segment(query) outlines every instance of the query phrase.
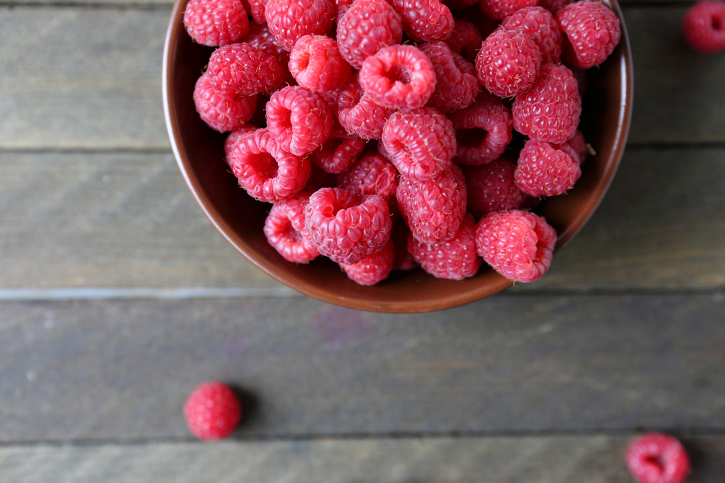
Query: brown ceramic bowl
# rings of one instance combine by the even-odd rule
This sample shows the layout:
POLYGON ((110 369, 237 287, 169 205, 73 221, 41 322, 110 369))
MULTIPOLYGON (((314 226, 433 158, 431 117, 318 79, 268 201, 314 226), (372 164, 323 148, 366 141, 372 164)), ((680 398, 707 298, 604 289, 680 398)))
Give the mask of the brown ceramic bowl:
MULTIPOLYGON (((436 279, 419 268, 408 272, 394 271, 386 281, 371 287, 362 286, 348 279, 337 265, 326 259, 300 265, 285 261, 267 242, 262 230, 265 218, 271 205, 253 200, 238 186, 236 178, 230 174, 224 159, 223 144, 225 135, 214 132, 203 123, 196 112, 192 98, 195 83, 207 64, 212 49, 195 44, 186 33, 182 19, 186 0, 177 0, 173 9, 165 45, 163 67, 163 93, 166 121, 175 157, 188 186, 201 208, 218 231, 244 256, 257 267, 275 279, 302 293, 330 303, 361 310, 406 313, 430 311, 454 307, 482 299, 510 287, 512 283, 487 266, 482 267, 477 276, 461 281, 436 279)), ((624 151, 630 123, 633 91, 633 76, 630 45, 623 21, 621 42, 608 60, 599 68, 591 69, 580 128, 597 153, 583 164, 583 172, 574 189, 565 196, 553 197, 542 202, 534 211, 546 218, 558 233, 557 251, 568 243, 592 215, 608 188, 624 151)), ((617 0, 605 1, 623 19, 617 0)))

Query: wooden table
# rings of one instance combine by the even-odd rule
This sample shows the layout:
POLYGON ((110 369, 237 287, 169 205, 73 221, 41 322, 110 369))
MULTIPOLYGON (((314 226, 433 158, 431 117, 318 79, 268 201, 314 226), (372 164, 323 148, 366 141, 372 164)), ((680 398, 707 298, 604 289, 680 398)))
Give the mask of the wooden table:
POLYGON ((630 482, 622 456, 629 439, 643 430, 662 430, 683 438, 695 462, 691 482, 720 482, 725 468, 725 55, 698 56, 682 44, 679 25, 688 3, 640 0, 623 7, 635 55, 636 101, 628 148, 609 194, 584 230, 558 257, 543 280, 458 309, 423 315, 387 316, 345 310, 301 296, 273 281, 244 261, 207 222, 185 186, 172 157, 163 119, 160 81, 162 45, 170 12, 169 0, 7 0, 0 8, 0 307, 0 482, 102 482, 154 481, 436 483, 481 482, 630 482), (217 378, 234 384, 244 392, 246 419, 233 440, 218 444, 199 444, 187 432, 180 410, 187 395, 200 381, 217 378))

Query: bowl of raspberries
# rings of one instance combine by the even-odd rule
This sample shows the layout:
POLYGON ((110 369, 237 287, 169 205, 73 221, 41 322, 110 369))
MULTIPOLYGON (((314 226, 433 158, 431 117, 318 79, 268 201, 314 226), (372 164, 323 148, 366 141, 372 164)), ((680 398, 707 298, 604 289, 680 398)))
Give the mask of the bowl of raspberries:
POLYGON ((620 10, 613 0, 176 0, 164 51, 163 82, 166 120, 174 154, 192 194, 217 230, 246 258, 270 276, 304 294, 349 308, 388 312, 420 312, 450 308, 487 297, 518 283, 531 283, 545 274, 555 253, 569 242, 587 221, 607 191, 623 153, 631 119, 633 80, 630 47, 620 10))

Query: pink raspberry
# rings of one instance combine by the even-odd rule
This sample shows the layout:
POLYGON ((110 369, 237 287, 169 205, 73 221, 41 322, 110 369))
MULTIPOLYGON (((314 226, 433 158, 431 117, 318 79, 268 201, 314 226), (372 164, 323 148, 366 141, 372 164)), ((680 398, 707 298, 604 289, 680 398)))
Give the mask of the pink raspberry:
POLYGON ((392 156, 392 162, 402 175, 420 181, 437 177, 449 167, 456 150, 456 140, 453 125, 449 119, 434 108, 425 107, 420 109, 403 112, 399 111, 392 114, 385 125, 381 139, 386 149, 392 156))
POLYGON ((237 141, 244 135, 251 132, 255 131, 257 127, 250 125, 244 125, 231 132, 227 137, 225 141, 224 147, 225 157, 229 165, 231 154, 237 141))
POLYGON ((184 406, 184 414, 187 425, 194 436, 202 440, 216 440, 226 438, 235 430, 241 419, 242 409, 235 395, 229 387, 218 381, 212 381, 203 384, 196 388, 189 396, 184 406))
POLYGON ((234 99, 240 96, 249 96, 270 91, 279 86, 283 79, 285 71, 276 58, 249 44, 241 43, 222 46, 212 53, 206 73, 210 76, 210 82, 220 96, 230 99, 234 99))
POLYGON ((346 171, 337 176, 336 187, 344 189, 349 192, 361 196, 380 195, 388 204, 394 197, 398 183, 398 174, 394 166, 382 156, 376 153, 368 153, 362 157, 346 171))
POLYGON ((269 29, 268 25, 259 25, 251 23, 248 35, 244 38, 244 42, 258 48, 269 55, 277 59, 282 67, 287 68, 289 62, 290 52, 284 49, 276 40, 269 29))
POLYGON ((382 106, 397 109, 414 109, 424 106, 432 95, 436 85, 436 79, 432 64, 425 54, 415 47, 408 45, 395 45, 380 49, 377 53, 364 60, 358 78, 360 85, 373 101, 382 106))
POLYGON ((523 8, 535 6, 538 4, 538 0, 480 0, 480 7, 485 14, 494 19, 502 19, 509 15, 510 15, 523 8))
POLYGON ((468 209, 475 217, 480 218, 491 212, 517 209, 521 208, 527 197, 515 183, 514 174, 516 170, 516 165, 507 159, 501 158, 483 166, 473 166, 464 168, 463 172, 465 177, 468 197, 468 209))
POLYGON ((542 276, 549 268, 553 255, 553 251, 557 238, 555 230, 538 215, 526 211, 512 210, 490 213, 479 221, 476 227, 476 245, 478 254, 499 273, 511 280, 521 282, 531 282, 542 276))
POLYGON ((309 193, 302 193, 295 196, 279 201, 274 204, 266 219, 263 231, 270 245, 276 249, 285 260, 297 263, 308 263, 319 255, 317 248, 309 241, 309 235, 306 231, 304 208, 309 201, 309 193))
POLYGON ((449 168, 436 178, 424 181, 418 181, 404 177, 400 178, 396 194, 397 202, 402 214, 414 237, 422 243, 432 243, 449 240, 455 235, 462 221, 466 211, 467 197, 465 182, 461 169, 453 163, 449 168))
POLYGON ((484 41, 476 59, 476 68, 479 80, 487 90, 499 97, 513 97, 528 91, 536 80, 541 64, 541 55, 535 42, 526 34, 521 31, 509 31, 499 28, 484 41))
POLYGON ((364 258, 360 261, 352 265, 340 264, 341 268, 348 276, 351 279, 359 284, 369 286, 374 285, 387 278, 392 270, 394 265, 395 255, 394 243, 389 239, 382 249, 364 258))
POLYGON ((702 0, 690 7, 683 18, 683 31, 685 39, 692 48, 704 53, 714 53, 725 49, 725 2, 720 0, 702 0))
POLYGON ((248 17, 243 5, 239 0, 190 0, 185 8, 183 21, 188 33, 197 43, 208 46, 221 46, 237 42, 246 35, 249 27, 248 17))
POLYGON ((450 37, 445 41, 453 53, 459 54, 468 61, 473 63, 484 39, 479 31, 474 24, 460 19, 455 19, 455 25, 450 37))
POLYGON ((277 41, 287 50, 291 50, 298 39, 305 35, 326 35, 332 26, 336 13, 335 5, 329 0, 269 0, 266 6, 265 15, 269 28, 277 41))
POLYGON ((477 255, 475 240, 475 221, 471 213, 466 213, 456 234, 449 240, 430 244, 420 243, 410 234, 408 240, 408 250, 426 272, 438 278, 458 280, 474 276, 482 264, 481 260, 477 255))
POLYGON ((290 71, 300 86, 317 91, 329 91, 337 88, 349 78, 351 71, 350 66, 341 56, 335 41, 326 36, 319 36, 305 35, 298 40, 291 51, 289 66, 290 71))
POLYGON ((402 22, 400 16, 386 0, 357 0, 349 8, 342 19, 338 19, 337 34, 337 42, 340 53, 354 68, 359 69, 366 58, 373 55, 382 48, 398 44, 402 41, 402 22))
POLYGON ((619 42, 621 33, 619 20, 614 12, 602 3, 595 0, 583 0, 567 6, 556 14, 556 19, 569 41, 565 43, 563 57, 569 62, 578 67, 586 69, 603 63, 619 42))
POLYGON ((305 157, 296 156, 285 151, 278 146, 270 135, 267 129, 260 129, 242 136, 237 142, 231 154, 230 165, 234 174, 239 180, 240 185, 253 197, 261 201, 275 202, 297 194, 305 185, 310 175, 311 168, 309 160, 305 157))
POLYGON ((552 144, 553 147, 564 151, 581 164, 585 161, 589 154, 595 154, 590 146, 586 142, 583 133, 579 130, 577 130, 572 138, 561 144, 552 144))
POLYGON ((536 141, 555 143, 562 143, 569 139, 575 134, 580 118, 582 107, 577 83, 569 69, 561 65, 547 64, 542 66, 540 75, 533 87, 526 93, 516 98, 512 106, 513 124, 514 129, 536 141))
POLYGON ((487 92, 483 92, 479 97, 474 105, 464 110, 453 113, 450 117, 456 133, 457 149, 456 157, 452 161, 465 165, 481 165, 496 160, 505 150, 512 139, 512 117, 510 111, 502 102, 487 92))
POLYGON ((310 158, 313 163, 329 173, 337 174, 346 171, 352 164, 356 162, 366 146, 366 141, 357 139, 347 138, 337 138, 331 137, 325 142, 321 148, 310 154, 310 158))
POLYGON ((514 176, 516 184, 523 192, 533 196, 553 196, 562 194, 571 189, 581 174, 580 163, 565 152, 554 148, 548 143, 533 141, 528 141, 520 154, 517 168, 514 176))
POLYGON ((392 225, 387 205, 381 196, 374 195, 363 198, 338 188, 323 188, 313 194, 305 210, 306 228, 310 235, 312 243, 317 247, 320 253, 340 264, 352 265, 383 248, 389 239, 392 225))
POLYGON ((299 86, 289 86, 273 93, 266 107, 268 128, 271 135, 282 149, 298 156, 312 152, 319 148, 330 135, 332 127, 332 115, 328 104, 323 97, 316 93, 299 86))
POLYGON ((243 4, 245 9, 251 16, 254 22, 259 25, 263 25, 266 24, 265 12, 267 0, 240 0, 243 4))
POLYGON ((677 439, 671 436, 659 433, 648 433, 636 439, 629 445, 625 458, 630 473, 641 483, 683 483, 687 478, 690 472, 690 459, 685 449, 677 439))
POLYGON ((362 89, 359 84, 356 76, 338 90, 337 99, 338 116, 341 126, 350 134, 365 139, 377 139, 381 137, 384 125, 394 110, 380 106, 374 102, 362 89))
POLYGON ((577 82, 579 92, 582 99, 586 97, 587 88, 587 84, 588 70, 577 67, 570 65, 566 65, 567 68, 569 68, 577 82))
POLYGON ((403 27, 409 37, 417 42, 421 42, 433 40, 443 40, 449 38, 454 26, 454 20, 449 8, 444 5, 438 0, 392 0, 392 5, 402 18, 403 22, 403 27))
POLYGON ((446 43, 439 40, 420 44, 419 48, 430 60, 436 76, 436 86, 428 104, 444 112, 463 109, 473 103, 480 89, 475 67, 458 54, 452 52, 446 43))
POLYGON ((257 103, 257 96, 241 96, 232 100, 223 98, 216 93, 210 82, 208 74, 204 74, 197 81, 194 89, 193 98, 197 111, 204 122, 212 128, 221 132, 232 131, 241 127, 252 118, 255 112, 257 103))
POLYGON ((561 57, 563 37, 562 33, 556 20, 551 12, 539 6, 522 8, 510 16, 504 19, 502 27, 507 30, 514 30, 519 29, 531 37, 539 48, 541 55, 543 64, 550 63, 558 63, 561 57))
POLYGON ((540 6, 546 9, 550 12, 555 15, 561 10, 568 5, 574 1, 572 0, 539 0, 539 6, 540 6))

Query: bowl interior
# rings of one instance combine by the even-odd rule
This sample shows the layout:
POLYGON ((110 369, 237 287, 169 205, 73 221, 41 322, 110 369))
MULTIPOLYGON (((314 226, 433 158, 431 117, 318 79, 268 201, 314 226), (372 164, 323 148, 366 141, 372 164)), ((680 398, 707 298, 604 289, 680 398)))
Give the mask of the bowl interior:
MULTIPOLYGON (((214 132, 203 123, 196 112, 192 98, 195 82, 203 72, 213 49, 195 44, 186 33, 183 24, 183 12, 187 0, 177 0, 172 13, 165 46, 163 72, 163 94, 167 126, 175 156, 186 182, 201 208, 216 228, 236 249, 256 266, 277 280, 302 293, 333 304, 369 311, 410 313, 444 309, 476 301, 510 287, 512 283, 484 264, 477 276, 461 281, 436 279, 419 268, 408 272, 394 271, 388 279, 373 287, 363 287, 352 281, 332 261, 320 259, 306 265, 287 262, 267 243, 262 228, 271 205, 253 200, 239 187, 236 178, 229 171, 224 159, 223 145, 226 135, 214 132)), ((558 232, 557 251, 566 245, 587 221, 603 197, 614 175, 624 150, 631 116, 633 83, 629 40, 622 20, 622 39, 610 58, 599 68, 590 69, 580 128, 597 153, 584 163, 581 176, 574 188, 566 195, 546 199, 534 211, 544 217, 558 232)), ((623 19, 617 2, 605 2, 623 19)))

